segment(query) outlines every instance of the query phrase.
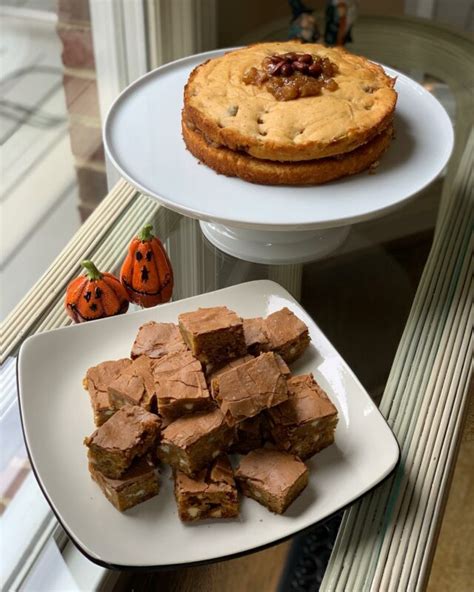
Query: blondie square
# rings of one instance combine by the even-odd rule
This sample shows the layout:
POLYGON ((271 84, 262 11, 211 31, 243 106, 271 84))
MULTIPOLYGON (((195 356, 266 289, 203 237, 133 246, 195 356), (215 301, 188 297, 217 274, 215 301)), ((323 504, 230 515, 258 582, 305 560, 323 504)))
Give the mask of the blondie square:
POLYGON ((269 340, 265 330, 265 322, 263 318, 255 318, 243 319, 243 328, 247 351, 251 354, 255 356, 261 353, 269 351, 269 340))
POLYGON ((143 355, 156 359, 160 358, 169 353, 186 351, 187 349, 177 325, 173 323, 159 323, 152 321, 141 326, 139 329, 131 351, 131 358, 133 359, 143 355))
POLYGON ((312 374, 291 377, 287 380, 289 396, 288 400, 268 411, 271 435, 277 447, 303 459, 308 458, 334 442, 334 433, 338 418, 337 410, 321 387, 316 382, 312 374))
POLYGON ((152 360, 146 356, 141 356, 134 360, 132 364, 125 369, 108 387, 109 398, 117 410, 124 405, 139 405, 148 411, 156 412, 156 397, 154 381, 152 371, 152 360))
POLYGON ((138 406, 125 405, 119 410, 105 423, 101 426, 90 436, 84 439, 84 443, 89 449, 88 454, 90 462, 94 464, 95 468, 108 477, 115 478, 120 478, 130 466, 134 459, 143 455, 154 445, 159 435, 160 425, 160 419, 155 415, 138 406))
POLYGON ((211 394, 213 394, 213 389, 212 385, 214 380, 220 376, 228 371, 254 359, 254 356, 247 354, 247 355, 237 358, 232 359, 223 365, 222 364, 217 366, 213 365, 208 367, 207 372, 207 380, 209 387, 210 385, 211 394))
POLYGON ((279 354, 286 363, 290 363, 298 358, 304 351, 310 343, 310 337, 308 332, 308 328, 294 313, 286 307, 269 315, 265 320, 265 330, 269 340, 269 349, 279 354))
POLYGON ((263 448, 252 451, 242 458, 235 475, 238 484, 243 494, 254 499, 275 513, 282 514, 308 484, 308 470, 304 463, 296 457, 285 452, 263 448))
POLYGON ((118 359, 120 360, 106 361, 88 369, 83 381, 83 386, 89 393, 91 404, 93 409, 95 425, 99 426, 106 422, 116 411, 110 399, 108 392, 109 385, 124 371, 129 367, 132 362, 128 359, 118 359))
POLYGON ((174 475, 174 489, 179 515, 182 521, 194 521, 212 518, 230 518, 238 516, 239 510, 238 494, 231 465, 226 455, 221 455, 208 467, 200 471, 193 479, 178 469, 174 475))
MULTIPOLYGON (((212 385, 214 380, 223 374, 230 370, 255 359, 257 357, 250 354, 245 355, 245 356, 231 360, 224 364, 216 368, 212 366, 207 370, 207 381, 211 391, 213 398, 214 394, 212 385)), ((291 372, 288 366, 278 354, 275 354, 275 358, 282 374, 286 377, 290 376, 291 372)))
POLYGON ((244 336, 242 319, 234 312, 222 305, 221 307, 203 308, 179 315, 179 327, 184 340, 195 356, 204 364, 218 364, 247 354, 244 336))
POLYGON ((114 479, 106 476, 99 471, 94 463, 89 462, 89 470, 92 477, 97 483, 108 500, 120 511, 124 511, 133 507, 155 496, 159 493, 159 487, 158 474, 157 470, 148 458, 145 456, 135 460, 120 478, 114 479))
POLYGON ((162 439, 157 451, 158 458, 165 463, 170 464, 173 469, 182 471, 191 477, 229 448, 233 438, 233 430, 227 424, 221 411, 217 408, 210 411, 186 415, 179 418, 167 426, 162 433, 162 439))
POLYGON ((254 359, 238 366, 222 374, 213 380, 213 395, 230 426, 258 414, 265 409, 270 408, 283 402, 288 398, 286 379, 281 370, 280 366, 274 353, 265 353, 254 359))
POLYGON ((214 407, 214 403, 208 390, 204 374, 201 370, 192 370, 182 369, 170 375, 163 376, 159 381, 157 389, 158 412, 168 423, 176 419, 182 415, 205 410, 214 407))
POLYGON ((202 365, 200 361, 194 357, 192 353, 188 350, 183 352, 175 352, 168 354, 157 360, 153 360, 152 367, 153 376, 155 381, 155 387, 157 388, 160 381, 167 377, 184 370, 188 371, 201 372, 202 370, 202 365))

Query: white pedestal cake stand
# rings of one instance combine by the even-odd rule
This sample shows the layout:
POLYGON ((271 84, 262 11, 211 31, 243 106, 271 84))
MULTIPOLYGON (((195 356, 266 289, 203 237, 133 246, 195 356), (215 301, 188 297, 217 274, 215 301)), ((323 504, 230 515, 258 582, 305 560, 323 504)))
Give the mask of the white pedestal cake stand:
POLYGON ((337 248, 345 239, 351 225, 380 216, 399 207, 434 180, 447 163, 453 147, 453 130, 448 115, 438 101, 416 82, 391 68, 384 67, 388 74, 397 77, 396 86, 398 100, 395 118, 395 139, 372 176, 366 172, 321 186, 303 187, 286 187, 257 185, 219 175, 198 161, 187 151, 181 136, 181 115, 183 88, 192 69, 207 59, 222 54, 224 49, 188 57, 163 66, 137 80, 122 93, 111 107, 105 123, 104 142, 108 156, 123 177, 145 194, 152 196, 171 209, 200 220, 202 230, 209 241, 226 253, 252 262, 274 264, 299 263, 321 258, 337 248))

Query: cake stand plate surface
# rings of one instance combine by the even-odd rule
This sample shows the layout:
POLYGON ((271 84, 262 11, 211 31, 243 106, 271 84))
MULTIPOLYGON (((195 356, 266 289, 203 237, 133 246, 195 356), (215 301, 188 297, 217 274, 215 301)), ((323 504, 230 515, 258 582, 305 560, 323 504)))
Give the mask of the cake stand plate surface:
POLYGON ((203 61, 222 54, 223 49, 189 57, 167 64, 142 77, 124 90, 111 107, 105 122, 104 141, 108 156, 121 175, 142 192, 155 198, 171 209, 202 221, 201 225, 207 238, 224 251, 242 258, 260 262, 291 262, 313 259, 326 253, 331 244, 338 245, 343 234, 339 228, 379 216, 400 206, 435 179, 447 163, 453 147, 453 129, 447 113, 438 101, 420 85, 403 74, 385 66, 386 73, 397 78, 395 88, 399 92, 394 124, 396 136, 374 174, 364 173, 318 186, 288 187, 258 185, 220 175, 204 165, 188 152, 181 136, 181 114, 184 87, 191 70, 203 61), (322 229, 339 229, 336 234, 316 232, 322 229), (250 249, 243 243, 252 243, 251 258, 244 255, 250 249), (312 231, 298 237, 293 231, 312 231))

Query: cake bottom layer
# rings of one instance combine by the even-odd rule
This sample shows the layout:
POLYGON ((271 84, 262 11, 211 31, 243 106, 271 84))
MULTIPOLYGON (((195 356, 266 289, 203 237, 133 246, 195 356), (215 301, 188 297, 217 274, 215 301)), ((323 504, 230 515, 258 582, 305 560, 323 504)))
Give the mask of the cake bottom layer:
POLYGON ((209 144, 199 131, 190 129, 183 119, 182 124, 183 138, 188 149, 195 157, 218 173, 228 176, 235 176, 252 183, 271 185, 319 185, 346 176, 356 174, 365 170, 375 164, 388 147, 393 135, 393 129, 391 125, 367 143, 350 152, 337 156, 308 161, 294 162, 280 162, 258 159, 243 153, 236 152, 222 146, 218 147, 209 144))

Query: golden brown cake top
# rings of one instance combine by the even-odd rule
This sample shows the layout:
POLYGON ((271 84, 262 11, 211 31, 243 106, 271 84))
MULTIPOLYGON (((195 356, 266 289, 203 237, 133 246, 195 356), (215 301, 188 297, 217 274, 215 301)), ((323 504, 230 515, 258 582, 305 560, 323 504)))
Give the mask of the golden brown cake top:
POLYGON ((362 57, 351 54, 340 48, 329 48, 316 44, 301 44, 295 41, 254 44, 210 60, 196 68, 191 75, 185 90, 184 118, 206 135, 210 141, 247 152, 257 158, 273 160, 307 160, 344 153, 364 143, 384 129, 391 121, 397 96, 393 88, 394 82, 381 67, 362 57), (323 87, 320 94, 281 102, 264 86, 246 83, 246 75, 251 68, 262 68, 266 58, 289 52, 303 52, 315 58, 326 59, 335 66, 336 73, 332 77, 338 87, 332 90, 323 87))

